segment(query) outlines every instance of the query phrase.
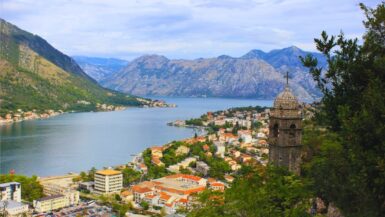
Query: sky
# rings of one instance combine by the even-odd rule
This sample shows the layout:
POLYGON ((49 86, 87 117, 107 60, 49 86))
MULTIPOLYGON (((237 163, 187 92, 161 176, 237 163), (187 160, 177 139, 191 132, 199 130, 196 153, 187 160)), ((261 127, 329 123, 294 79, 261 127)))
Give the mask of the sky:
POLYGON ((374 8, 382 0, 0 0, 0 17, 12 23, 25 30, 43 37, 56 48, 69 55, 79 55, 101 57, 112 57, 130 60, 144 54, 158 54, 177 59, 190 59, 212 57, 224 54, 236 57, 243 55, 252 49, 260 49, 266 51, 288 47, 293 45, 308 51, 315 51, 314 38, 319 37, 322 30, 326 30, 329 34, 338 34, 342 30, 347 37, 361 37, 365 30, 362 24, 364 16, 358 5, 360 1, 374 8))

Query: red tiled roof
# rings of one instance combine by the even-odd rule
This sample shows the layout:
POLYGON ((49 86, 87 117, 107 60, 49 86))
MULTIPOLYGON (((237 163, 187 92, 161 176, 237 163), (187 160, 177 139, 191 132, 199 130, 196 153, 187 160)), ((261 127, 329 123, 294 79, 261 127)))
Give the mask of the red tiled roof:
POLYGON ((182 174, 182 177, 186 179, 190 179, 195 181, 199 181, 203 178, 197 176, 185 174, 182 174))
POLYGON ((121 192, 121 194, 124 198, 125 197, 132 195, 132 192, 130 191, 126 191, 128 190, 121 192))
POLYGON ((209 146, 206 144, 204 145, 203 146, 203 150, 208 151, 209 150, 209 146))
POLYGON ((216 182, 216 179, 212 178, 208 178, 207 180, 209 183, 216 182))
POLYGON ((223 184, 219 182, 214 182, 216 183, 212 183, 211 186, 218 187, 224 187, 224 184, 223 184))
POLYGON ((176 175, 171 175, 164 177, 166 178, 170 178, 174 179, 181 178, 188 179, 196 181, 200 181, 202 178, 197 176, 185 174, 174 174, 176 175))
POLYGON ((180 198, 178 202, 181 203, 188 203, 188 199, 182 198, 180 198))
POLYGON ((145 197, 149 199, 152 199, 156 196, 154 195, 146 195, 145 197))
POLYGON ((161 146, 156 146, 149 148, 153 151, 163 151, 163 147, 161 146))
POLYGON ((152 190, 146 187, 134 186, 133 185, 132 190, 134 192, 141 193, 145 193, 153 191, 152 190))
POLYGON ((166 193, 162 192, 160 194, 160 199, 168 201, 166 200, 168 200, 172 197, 166 193))

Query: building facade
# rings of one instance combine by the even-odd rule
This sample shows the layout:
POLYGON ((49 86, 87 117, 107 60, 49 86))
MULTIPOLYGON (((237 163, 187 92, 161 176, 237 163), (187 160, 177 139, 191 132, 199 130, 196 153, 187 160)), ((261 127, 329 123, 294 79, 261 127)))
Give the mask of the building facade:
POLYGON ((95 175, 95 191, 98 193, 119 193, 121 190, 123 186, 123 174, 119 171, 109 169, 107 170, 101 170, 96 172, 95 175))
POLYGON ((79 202, 79 191, 72 189, 71 188, 66 186, 62 186, 58 184, 50 183, 41 183, 43 187, 43 193, 48 196, 57 195, 63 195, 66 197, 67 201, 67 202, 66 206, 75 205, 77 205, 79 202))
POLYGON ((17 182, 10 182, 8 183, 4 183, 0 184, 0 201, 11 200, 18 202, 21 202, 21 184, 17 182))
POLYGON ((196 171, 204 175, 205 176, 207 176, 209 172, 210 168, 206 163, 202 161, 198 161, 197 163, 196 161, 196 171))
POLYGON ((29 210, 28 205, 29 204, 24 204, 20 202, 18 202, 11 200, 3 200, 5 201, 0 201, 0 214, 4 214, 2 215, 9 217, 16 217, 23 216, 23 214, 25 214, 27 215, 29 210), (4 211, 6 212, 6 215, 4 215, 5 214, 4 211))
POLYGON ((287 167, 291 171, 300 175, 301 153, 302 147, 301 143, 302 135, 302 115, 298 101, 287 85, 284 91, 277 96, 275 100, 273 109, 270 113, 269 132, 269 162, 277 166, 282 166, 287 167))
POLYGON ((33 201, 33 205, 35 209, 35 211, 39 213, 50 212, 53 210, 57 210, 68 206, 68 199, 63 195, 51 195, 53 196, 49 196, 38 199, 33 201))

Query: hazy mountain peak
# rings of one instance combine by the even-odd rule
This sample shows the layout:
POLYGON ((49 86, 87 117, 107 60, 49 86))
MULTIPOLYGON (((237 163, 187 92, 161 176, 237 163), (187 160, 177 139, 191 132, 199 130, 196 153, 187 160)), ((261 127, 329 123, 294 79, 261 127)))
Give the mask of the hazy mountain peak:
POLYGON ((263 59, 266 55, 267 54, 263 51, 258 49, 255 49, 251 50, 240 58, 248 59, 252 59, 254 58, 259 59, 263 59))
MULTIPOLYGON (((283 89, 285 81, 280 67, 277 68, 266 60, 270 53, 266 53, 258 49, 252 51, 240 58, 236 58, 226 55, 222 55, 215 58, 201 58, 193 60, 170 60, 163 56, 155 55, 146 55, 138 58, 131 62, 123 69, 102 81, 104 86, 128 93, 145 96, 151 95, 156 96, 201 96, 255 98, 272 99, 283 89)), ((306 72, 302 71, 297 74, 292 74, 291 86, 296 94, 299 98, 309 100, 316 95, 313 91, 314 84, 307 83, 311 77, 305 77, 301 76, 306 72), (303 79, 304 84, 298 83, 303 79)), ((297 59, 297 55, 289 55, 290 58, 297 59)))
POLYGON ((234 58, 228 55, 221 55, 216 58, 221 59, 231 59, 234 58))
POLYGON ((137 58, 132 61, 135 62, 166 62, 170 60, 166 57, 162 55, 152 54, 148 55, 144 55, 137 58))
POLYGON ((117 72, 127 65, 129 61, 115 58, 88 57, 84 56, 73 56, 73 58, 87 74, 96 80, 99 81, 117 72))

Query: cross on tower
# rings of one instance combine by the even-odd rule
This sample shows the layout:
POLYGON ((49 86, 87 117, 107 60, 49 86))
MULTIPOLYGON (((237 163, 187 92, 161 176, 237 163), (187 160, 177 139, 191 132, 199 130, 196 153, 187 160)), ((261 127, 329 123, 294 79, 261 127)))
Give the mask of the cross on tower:
POLYGON ((284 76, 286 79, 286 87, 288 87, 289 73, 288 71, 287 71, 285 76, 284 76))

